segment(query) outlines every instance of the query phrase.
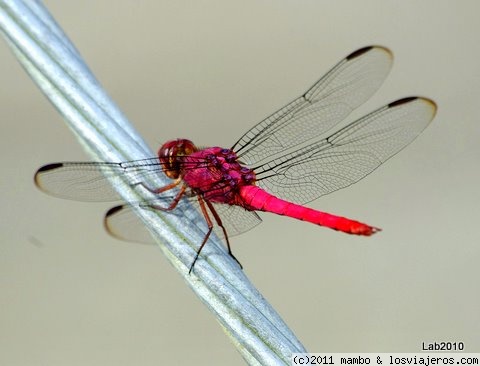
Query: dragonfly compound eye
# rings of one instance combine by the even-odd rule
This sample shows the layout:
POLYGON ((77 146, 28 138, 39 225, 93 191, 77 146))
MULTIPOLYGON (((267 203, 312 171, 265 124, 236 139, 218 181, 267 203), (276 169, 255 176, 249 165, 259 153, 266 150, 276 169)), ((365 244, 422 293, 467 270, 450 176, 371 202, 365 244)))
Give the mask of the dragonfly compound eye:
POLYGON ((183 163, 182 157, 190 155, 198 150, 191 140, 185 139, 177 139, 166 142, 162 145, 158 152, 158 156, 163 168, 164 172, 169 178, 176 179, 181 175, 184 168, 183 163))

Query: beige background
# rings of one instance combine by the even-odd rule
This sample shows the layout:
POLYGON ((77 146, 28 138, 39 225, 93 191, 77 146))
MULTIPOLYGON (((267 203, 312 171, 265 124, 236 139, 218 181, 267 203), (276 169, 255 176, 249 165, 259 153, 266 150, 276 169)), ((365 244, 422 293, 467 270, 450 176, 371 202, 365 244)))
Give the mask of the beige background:
MULTIPOLYGON (((195 2, 121 1, 45 2, 102 83, 154 150, 167 138, 188 137, 201 145, 230 145, 252 125, 300 94, 347 53, 369 44, 387 45, 395 54, 395 67, 382 89, 361 109, 362 113, 400 97, 416 94, 432 97, 440 106, 436 120, 412 145, 360 183, 311 203, 312 207, 356 218, 381 227, 385 230, 371 239, 352 237, 285 218, 264 214, 263 225, 233 240, 234 250, 251 279, 281 314, 310 352, 417 352, 425 341, 464 341, 469 352, 480 352, 480 304, 479 161, 480 42, 479 1, 279 1, 263 2, 237 1, 195 2)), ((244 363, 209 312, 197 300, 157 249, 113 240, 102 230, 101 219, 109 205, 65 201, 44 195, 33 186, 32 176, 36 169, 47 162, 87 159, 58 114, 31 82, 3 42, 0 48, 0 155, 2 170, 0 182, 0 365, 100 365, 219 364, 240 365, 244 363)))

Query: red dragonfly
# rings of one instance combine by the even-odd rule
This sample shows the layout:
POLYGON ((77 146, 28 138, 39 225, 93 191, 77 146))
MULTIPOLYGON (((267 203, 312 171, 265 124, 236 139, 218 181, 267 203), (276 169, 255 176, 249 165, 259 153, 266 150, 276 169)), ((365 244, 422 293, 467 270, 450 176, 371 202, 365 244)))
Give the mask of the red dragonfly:
MULTIPOLYGON (((199 148, 186 138, 165 142, 158 151, 158 157, 128 162, 68 162, 49 164, 39 169, 35 176, 36 185, 47 193, 64 198, 87 201, 111 201, 120 199, 109 186, 108 177, 123 175, 136 189, 145 189, 154 194, 155 199, 135 204, 146 209, 180 213, 178 206, 185 202, 196 202, 206 221, 208 228, 190 267, 191 272, 216 223, 226 242, 229 254, 240 264, 232 253, 228 234, 237 235, 250 229, 262 221, 255 211, 265 211, 306 221, 350 234, 370 236, 381 229, 357 221, 308 208, 302 205, 321 196, 353 184, 367 175, 411 142, 434 118, 436 107, 434 101, 421 97, 410 97, 397 100, 355 121, 338 126, 352 111, 371 97, 385 79, 392 65, 393 57, 388 49, 378 46, 370 46, 355 51, 342 60, 301 96, 260 122, 247 132, 229 149, 218 147, 199 148), (148 184, 149 178, 162 172, 173 180, 169 185, 159 188, 148 184)), ((105 226, 112 236, 131 241, 154 241, 146 231, 139 233, 140 221, 135 224, 125 225, 125 217, 134 217, 132 203, 110 208, 105 217, 105 226)))

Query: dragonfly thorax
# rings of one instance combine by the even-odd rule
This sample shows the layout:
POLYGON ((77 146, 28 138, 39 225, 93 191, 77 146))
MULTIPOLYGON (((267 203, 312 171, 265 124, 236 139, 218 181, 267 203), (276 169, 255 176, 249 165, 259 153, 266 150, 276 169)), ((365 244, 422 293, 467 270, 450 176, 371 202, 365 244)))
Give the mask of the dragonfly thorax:
POLYGON ((183 163, 186 167, 183 171, 183 180, 188 186, 213 202, 228 203, 233 204, 236 200, 236 196, 242 186, 255 184, 256 177, 254 172, 250 168, 246 167, 239 163, 238 158, 234 151, 218 147, 210 147, 195 152, 184 159, 183 163))

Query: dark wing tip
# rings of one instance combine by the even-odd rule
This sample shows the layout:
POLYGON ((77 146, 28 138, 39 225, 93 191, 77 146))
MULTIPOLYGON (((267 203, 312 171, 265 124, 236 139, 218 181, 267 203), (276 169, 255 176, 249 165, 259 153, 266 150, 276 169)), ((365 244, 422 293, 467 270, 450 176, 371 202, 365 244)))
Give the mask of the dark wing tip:
POLYGON ((41 175, 47 172, 60 168, 65 164, 61 163, 52 163, 43 166, 38 169, 34 176, 34 181, 37 187, 41 188, 41 184, 40 179, 41 175))
POLYGON ((37 174, 43 172, 52 170, 57 169, 63 166, 65 164, 61 163, 52 163, 43 166, 37 170, 37 174))
POLYGON ((107 219, 109 217, 114 215, 123 209, 125 205, 118 205, 109 209, 105 215, 105 219, 107 219))
POLYGON ((409 103, 420 98, 414 96, 412 97, 406 97, 395 101, 388 104, 388 107, 392 108, 405 104, 409 103))
POLYGON ((388 48, 381 46, 368 46, 361 48, 353 52, 346 57, 346 60, 351 60, 360 56, 374 49, 383 51, 389 55, 389 57, 393 58, 393 54, 392 53, 388 48))
POLYGON ((108 232, 108 234, 115 238, 123 240, 123 238, 119 236, 113 231, 111 229, 109 223, 109 219, 124 209, 125 205, 118 205, 109 209, 106 213, 103 220, 104 229, 108 232))
POLYGON ((432 113, 432 119, 435 115, 437 110, 437 106, 435 102, 432 100, 428 98, 415 96, 410 96, 412 97, 408 97, 397 100, 388 104, 388 107, 391 108, 397 107, 414 101, 418 101, 425 104, 427 106, 431 109, 432 113))

